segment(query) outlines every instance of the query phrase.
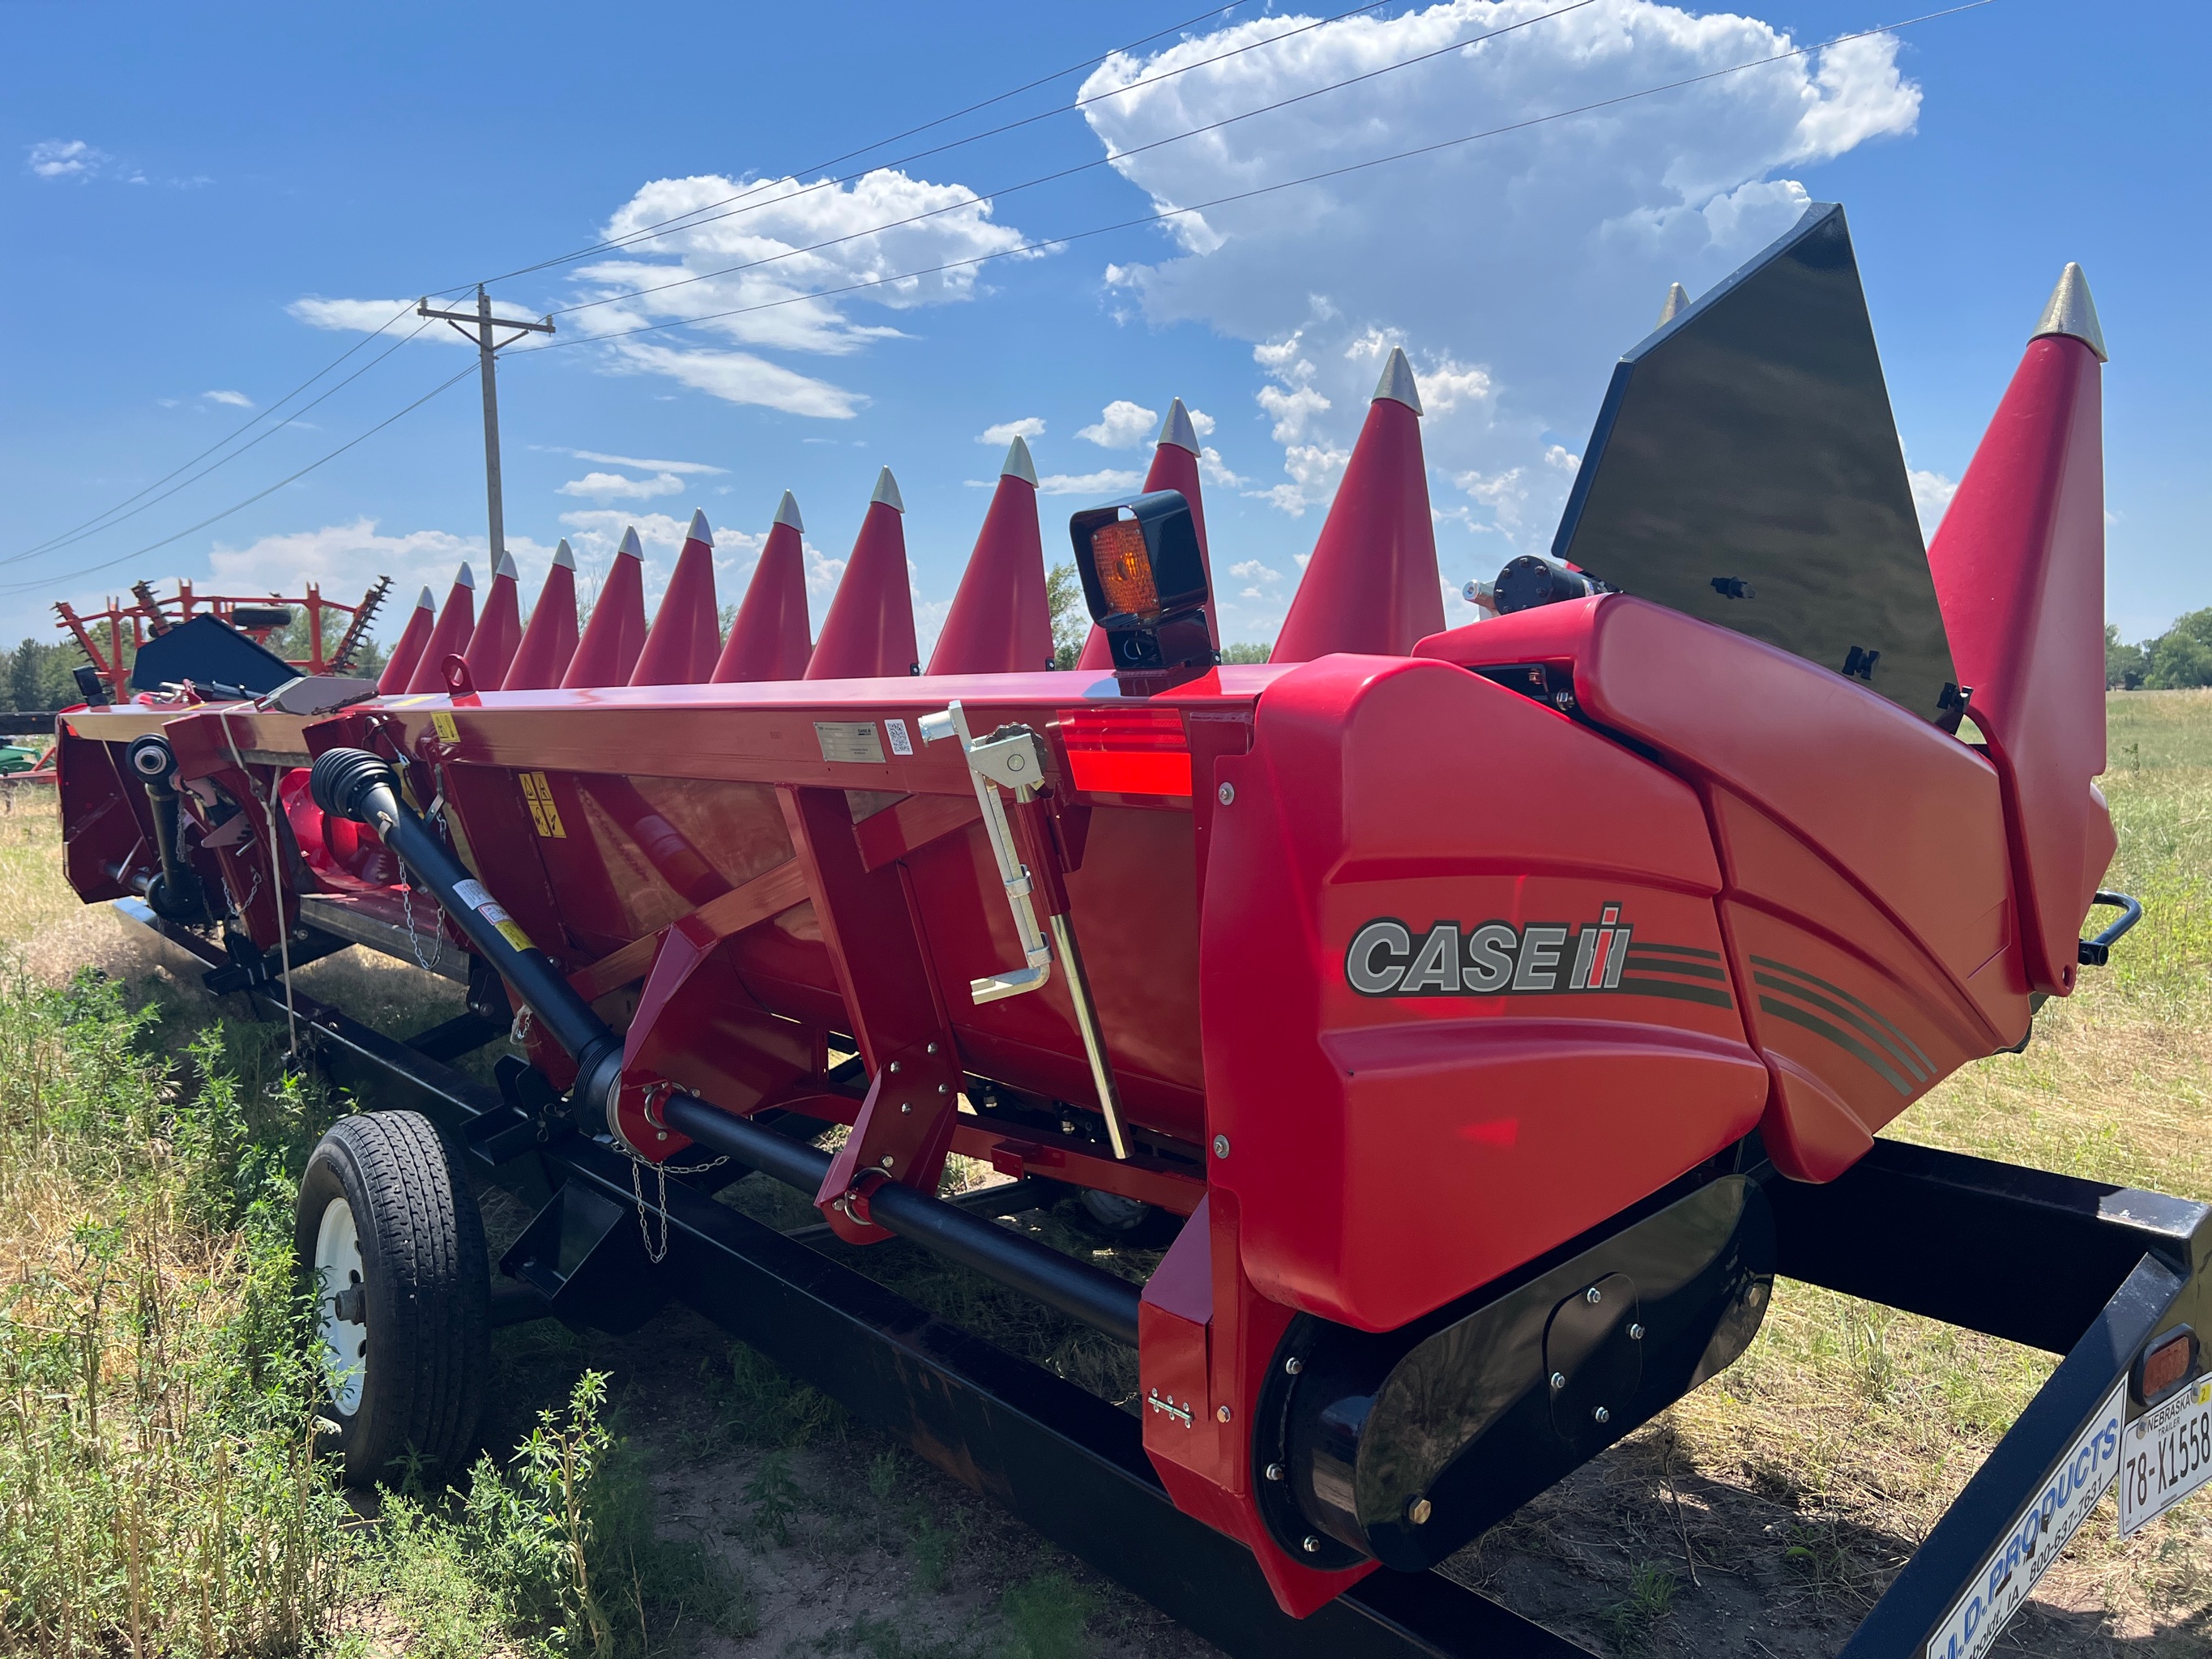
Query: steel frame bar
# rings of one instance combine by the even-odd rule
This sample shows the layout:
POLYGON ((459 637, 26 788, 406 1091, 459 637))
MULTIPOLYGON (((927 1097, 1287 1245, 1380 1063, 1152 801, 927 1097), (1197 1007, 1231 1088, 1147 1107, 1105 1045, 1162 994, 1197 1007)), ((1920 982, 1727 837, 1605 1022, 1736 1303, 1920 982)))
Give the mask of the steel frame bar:
MULTIPOLYGON (((695 1191, 678 1178, 668 1188, 670 1289, 695 1310, 819 1389, 1227 1652, 1257 1659, 1571 1659, 1586 1650, 1436 1574, 1377 1573, 1308 1619, 1295 1621, 1279 1612, 1248 1549, 1174 1508, 1145 1455, 1137 1419, 1057 1376, 923 1310, 867 1277, 695 1191)), ((491 1090, 295 991, 292 1005, 334 1072, 399 1085, 420 1109, 458 1130, 487 1119, 521 1130, 527 1121, 491 1090)), ((491 1167, 498 1182, 538 1199, 567 1181, 634 1209, 628 1164, 609 1146, 572 1134, 491 1167)), ((117 911, 212 967, 221 961, 206 942, 125 899, 117 911)), ((258 985, 249 993, 264 1013, 283 1014, 283 988, 258 985)), ((483 1163, 487 1136, 479 1129, 462 1138, 483 1163)))

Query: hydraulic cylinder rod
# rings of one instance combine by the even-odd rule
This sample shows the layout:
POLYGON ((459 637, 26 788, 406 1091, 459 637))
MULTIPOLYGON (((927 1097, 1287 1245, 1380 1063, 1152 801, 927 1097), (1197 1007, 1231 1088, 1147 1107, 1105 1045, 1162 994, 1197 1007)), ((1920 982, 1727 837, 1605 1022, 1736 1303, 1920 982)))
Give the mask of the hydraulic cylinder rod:
MULTIPOLYGON (((400 797, 391 763, 367 750, 336 748, 317 758, 310 777, 311 794, 322 809, 374 826, 414 878, 434 895, 476 948, 527 1003, 542 1028, 578 1061, 575 1103, 587 1120, 602 1115, 618 1085, 623 1044, 400 797)), ((906 1186, 885 1181, 866 1194, 867 1212, 876 1225, 1015 1288, 1129 1346, 1136 1346, 1139 1287, 906 1186)), ((692 1140, 810 1194, 817 1192, 831 1162, 830 1156, 687 1095, 676 1092, 659 1105, 661 1121, 692 1140)))

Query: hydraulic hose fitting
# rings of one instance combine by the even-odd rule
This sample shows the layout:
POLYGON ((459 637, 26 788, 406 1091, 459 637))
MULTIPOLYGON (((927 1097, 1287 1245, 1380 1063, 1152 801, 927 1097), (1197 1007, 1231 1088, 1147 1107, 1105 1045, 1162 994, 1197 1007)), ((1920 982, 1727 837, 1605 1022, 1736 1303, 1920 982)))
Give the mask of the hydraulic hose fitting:
POLYGON ((204 892, 197 875, 183 860, 179 849, 179 805, 173 781, 178 765, 172 746, 160 734, 148 733, 132 740, 124 751, 126 768, 143 782, 149 802, 159 870, 143 890, 149 907, 163 919, 178 922, 204 920, 206 909, 204 892))

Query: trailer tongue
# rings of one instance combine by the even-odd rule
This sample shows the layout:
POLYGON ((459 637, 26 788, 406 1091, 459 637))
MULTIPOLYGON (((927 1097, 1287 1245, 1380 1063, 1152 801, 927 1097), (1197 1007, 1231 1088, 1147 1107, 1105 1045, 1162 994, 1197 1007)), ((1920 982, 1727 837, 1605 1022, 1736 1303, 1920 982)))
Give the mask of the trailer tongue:
MULTIPOLYGON (((1841 210, 1824 208, 1621 360, 1551 557, 1516 559, 1483 595, 1503 616, 1444 631, 1419 454, 1419 391, 1396 355, 1269 665, 1219 665, 1188 423, 1171 416, 1149 494, 1076 514, 1070 532, 1104 668, 1036 672, 1034 471, 1018 441, 930 674, 916 673, 897 488, 887 471, 812 661, 797 557, 763 558, 728 645, 719 642, 704 518, 650 629, 635 580, 613 580, 580 636, 567 580, 480 653, 416 615, 413 696, 300 681, 253 698, 213 699, 184 665, 161 690, 64 717, 61 787, 72 881, 87 901, 113 899, 295 1026, 331 1065, 384 1076, 543 1210, 503 1261, 502 1314, 626 1329, 682 1296, 1237 1652, 1541 1653, 1564 1644, 1423 1571, 1735 1361, 1756 1334, 1778 1272, 2067 1356, 1852 1642, 1850 1653, 1982 1653, 2137 1444, 2200 1408, 2207 1209, 1876 1138, 1943 1076, 2028 1039, 2033 1009, 2104 957, 2139 911, 2098 886, 2114 847, 2101 796, 2100 335, 2071 266, 1932 550, 1922 547, 1841 210), (1139 1393, 1119 1411, 948 1329, 711 1196, 746 1170, 800 1189, 846 1243, 903 1237, 1138 1349, 1139 1393), (1100 1220, 1173 1234, 1142 1286, 996 1224, 990 1198, 939 1195, 951 1153, 1086 1192, 1100 1220), (470 1012, 409 1048, 299 995, 289 969, 350 942, 467 981, 470 1012), (441 1063, 506 1036, 495 1094, 441 1063), (2094 903, 2124 913, 2082 940, 2094 903)), ((400 1122, 346 1131, 310 1172, 301 1249, 325 1270, 325 1333, 349 1474, 373 1479, 394 1434, 448 1462, 466 1454, 482 1296, 421 1280, 414 1236, 469 1237, 467 1185, 429 1168, 432 1216, 396 1205, 374 1170, 434 1156, 400 1122)), ((2145 1475, 2130 1516, 2187 1494, 2145 1475)))

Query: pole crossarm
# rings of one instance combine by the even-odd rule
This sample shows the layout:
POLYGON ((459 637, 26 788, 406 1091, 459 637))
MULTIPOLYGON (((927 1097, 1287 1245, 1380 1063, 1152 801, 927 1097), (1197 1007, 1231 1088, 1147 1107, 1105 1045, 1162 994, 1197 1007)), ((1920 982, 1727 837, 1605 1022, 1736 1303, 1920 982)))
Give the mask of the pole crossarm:
MULTIPOLYGON (((418 303, 417 314, 428 319, 446 320, 453 324, 480 326, 486 320, 475 313, 457 313, 429 308, 426 300, 418 303)), ((540 321, 532 321, 494 316, 488 319, 493 326, 511 328, 527 332, 553 333, 557 331, 550 319, 540 321)))

